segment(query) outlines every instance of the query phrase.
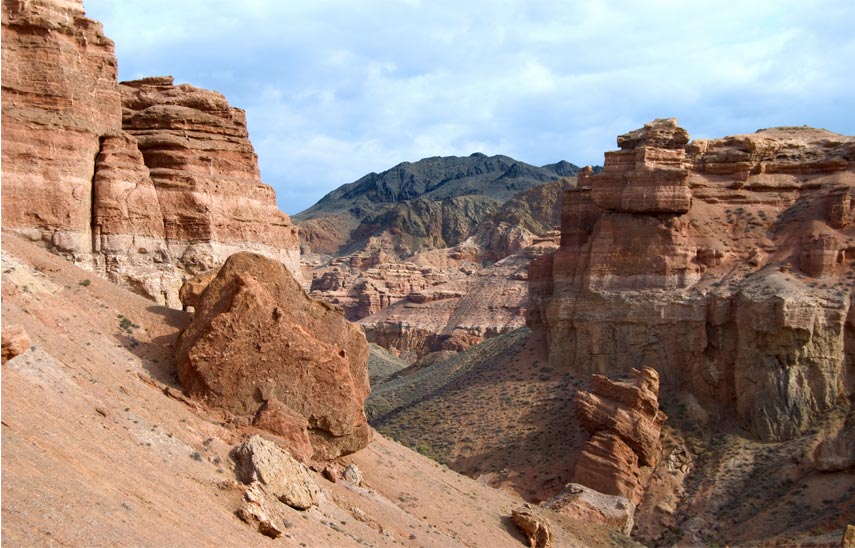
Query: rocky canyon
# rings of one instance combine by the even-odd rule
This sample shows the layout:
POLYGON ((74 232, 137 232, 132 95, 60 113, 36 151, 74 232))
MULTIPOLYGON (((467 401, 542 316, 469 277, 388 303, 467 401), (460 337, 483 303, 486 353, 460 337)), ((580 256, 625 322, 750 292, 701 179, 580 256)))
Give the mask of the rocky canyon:
POLYGON ((286 215, 277 209, 272 189, 261 182, 256 157, 248 137, 244 112, 230 106, 221 94, 185 85, 174 85, 170 76, 118 83, 113 42, 103 35, 100 24, 85 17, 82 3, 43 1, 3 3, 3 226, 121 284, 169 306, 180 306, 178 291, 185 278, 213 268, 235 251, 252 250, 278 259, 300 276, 297 232, 286 215))
POLYGON ((855 211, 852 206, 855 181, 855 139, 812 128, 776 128, 751 134, 689 143, 689 134, 671 119, 654 122, 617 138, 620 150, 607 153, 603 173, 581 176, 577 187, 564 193, 560 250, 533 261, 530 274, 531 297, 527 323, 547 330, 550 364, 591 373, 624 374, 634 367, 654 367, 668 385, 691 394, 714 421, 734 416, 757 440, 772 441, 788 440, 804 432, 824 413, 853 394, 855 371, 852 352, 855 287, 855 211))
POLYGON ((695 141, 675 118, 658 119, 619 136, 601 166, 580 168, 566 161, 536 166, 502 155, 436 156, 394 166, 343 185, 292 219, 277 207, 274 189, 263 182, 244 113, 221 94, 157 75, 120 83, 113 43, 77 0, 2 0, 2 540, 10 546, 397 546, 424 547, 845 546, 855 511, 855 138, 809 127, 782 127, 695 141))

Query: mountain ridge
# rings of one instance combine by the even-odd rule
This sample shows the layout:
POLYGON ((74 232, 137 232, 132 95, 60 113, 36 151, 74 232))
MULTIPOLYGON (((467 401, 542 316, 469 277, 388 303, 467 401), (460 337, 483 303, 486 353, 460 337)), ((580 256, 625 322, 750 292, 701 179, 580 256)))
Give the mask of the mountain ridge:
POLYGON ((561 178, 575 176, 581 168, 565 160, 537 167, 504 155, 486 156, 480 152, 465 157, 451 156, 434 156, 411 162, 402 162, 383 172, 373 172, 330 192, 309 208, 293 216, 294 222, 300 227, 304 246, 316 252, 337 255, 350 252, 364 245, 371 237, 378 236, 390 228, 399 231, 403 239, 403 254, 411 253, 422 247, 449 247, 460 243, 479 223, 518 193, 561 178), (424 228, 438 225, 445 230, 426 232, 424 228), (460 202, 467 206, 462 215, 458 210, 460 202))

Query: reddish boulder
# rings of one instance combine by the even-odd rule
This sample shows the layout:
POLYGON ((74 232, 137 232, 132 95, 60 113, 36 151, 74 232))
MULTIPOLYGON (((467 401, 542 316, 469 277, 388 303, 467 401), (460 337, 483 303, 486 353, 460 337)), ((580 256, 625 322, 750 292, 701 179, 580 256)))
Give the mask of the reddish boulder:
MULTIPOLYGON (((230 257, 199 299, 193 320, 180 337, 177 350, 177 365, 180 382, 190 394, 235 416, 251 418, 258 416, 257 423, 272 425, 282 422, 291 413, 281 413, 280 404, 304 418, 315 458, 327 459, 353 452, 365 446, 371 438, 363 406, 369 391, 367 368, 368 347, 361 330, 347 321, 338 308, 310 299, 283 264, 260 255, 244 252, 230 257), (265 412, 259 413, 264 403, 274 401, 265 412)), ((290 421, 286 435, 293 434, 294 421, 290 421)))

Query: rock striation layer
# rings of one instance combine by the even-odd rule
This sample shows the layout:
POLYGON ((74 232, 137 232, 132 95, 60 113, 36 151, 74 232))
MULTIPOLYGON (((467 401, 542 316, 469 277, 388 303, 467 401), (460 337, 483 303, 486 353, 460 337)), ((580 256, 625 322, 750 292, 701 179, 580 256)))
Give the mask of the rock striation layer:
POLYGON ((658 409, 659 376, 654 369, 644 367, 641 371, 632 369, 632 379, 628 381, 613 381, 602 375, 593 375, 591 391, 578 391, 574 397, 575 415, 584 428, 593 435, 584 447, 576 462, 574 476, 577 482, 609 495, 621 496, 636 504, 640 502, 648 474, 643 473, 641 467, 655 467, 661 451, 659 437, 666 415, 658 409))
POLYGON ((101 137, 121 131, 121 104, 113 42, 104 36, 100 23, 85 18, 82 1, 35 0, 28 2, 2 2, 2 192, 2 225, 35 240, 42 240, 57 251, 80 262, 92 261, 92 183, 101 137))
POLYGON ((256 254, 241 252, 230 257, 199 298, 193 319, 178 341, 176 356, 179 379, 187 392, 214 408, 221 409, 236 422, 255 421, 256 426, 267 427, 295 447, 295 453, 304 453, 306 434, 311 444, 313 459, 329 459, 356 451, 368 444, 371 436, 363 408, 369 389, 367 369, 368 347, 361 330, 347 321, 338 308, 310 299, 283 264, 256 254))
POLYGON ((164 304, 179 307, 178 291, 184 279, 221 264, 229 254, 242 250, 255 251, 282 261, 300 277, 298 233, 287 216, 276 208, 274 190, 260 182, 256 156, 249 141, 243 111, 229 106, 223 95, 185 85, 174 86, 170 76, 118 84, 113 43, 103 35, 100 24, 85 17, 81 1, 37 0, 3 3, 3 92, 2 103, 3 227, 38 242, 78 264, 164 304))
POLYGON ((855 391, 855 208, 855 138, 806 127, 773 128, 752 134, 688 142, 688 135, 673 118, 655 121, 618 138, 619 151, 607 153, 603 173, 581 170, 576 187, 563 192, 560 250, 534 260, 530 268, 528 325, 546 330, 551 366, 618 376, 640 367, 655 368, 671 391, 692 393, 712 419, 725 421, 735 415, 743 427, 759 440, 788 440, 809 428, 821 414, 855 391))

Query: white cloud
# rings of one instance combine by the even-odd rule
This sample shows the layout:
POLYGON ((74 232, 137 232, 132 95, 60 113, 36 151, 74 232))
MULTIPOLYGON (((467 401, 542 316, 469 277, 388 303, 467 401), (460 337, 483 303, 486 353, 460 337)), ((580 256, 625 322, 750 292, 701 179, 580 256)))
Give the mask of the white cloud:
POLYGON ((367 173, 426 156, 479 152, 507 154, 538 165, 565 159, 581 164, 602 162, 602 152, 614 147, 615 137, 655 117, 677 116, 692 135, 707 137, 784 124, 809 124, 855 134, 855 80, 849 59, 855 58, 855 5, 847 0, 819 0, 808 3, 784 0, 720 1, 645 0, 610 2, 556 2, 548 0, 450 1, 247 0, 149 0, 145 2, 86 0, 88 14, 104 22, 106 34, 115 40, 122 78, 173 73, 178 80, 221 91, 233 105, 247 109, 251 136, 260 156, 263 178, 277 189, 282 207, 291 212, 307 207, 329 190, 367 173))

